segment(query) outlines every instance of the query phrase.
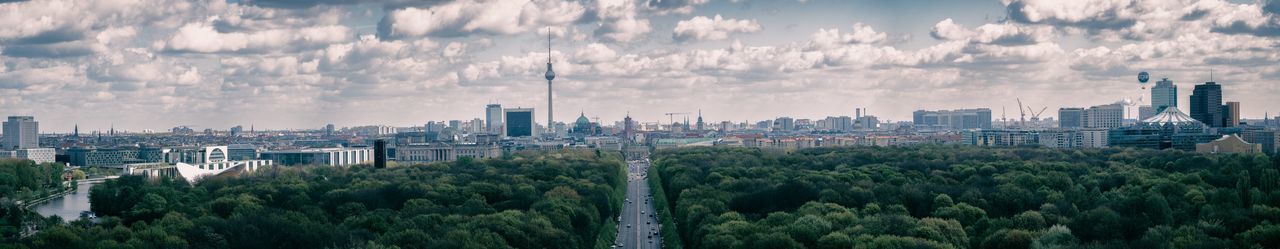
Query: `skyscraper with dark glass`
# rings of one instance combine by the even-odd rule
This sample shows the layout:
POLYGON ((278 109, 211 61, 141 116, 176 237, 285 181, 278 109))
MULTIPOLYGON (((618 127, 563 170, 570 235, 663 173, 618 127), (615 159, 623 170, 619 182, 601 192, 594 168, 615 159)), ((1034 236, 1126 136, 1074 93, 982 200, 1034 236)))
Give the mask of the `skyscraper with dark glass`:
POLYGON ((1190 116, 1195 119, 1211 127, 1223 127, 1223 122, 1222 91, 1221 86, 1211 81, 1200 85, 1196 85, 1190 98, 1190 116))
POLYGON ((533 108, 510 108, 505 110, 505 135, 508 137, 523 137, 532 136, 534 128, 533 115, 533 108))

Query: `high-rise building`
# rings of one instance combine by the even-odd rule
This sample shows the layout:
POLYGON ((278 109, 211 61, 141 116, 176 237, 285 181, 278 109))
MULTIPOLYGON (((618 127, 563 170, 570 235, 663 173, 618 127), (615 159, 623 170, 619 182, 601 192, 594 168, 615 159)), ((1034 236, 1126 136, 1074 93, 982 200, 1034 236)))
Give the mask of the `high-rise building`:
POLYGON ((1211 81, 1200 85, 1196 85, 1190 98, 1190 116, 1195 119, 1211 127, 1223 127, 1222 98, 1222 93, 1221 86, 1211 81))
POLYGON ((1240 113, 1239 115, 1240 107, 1240 103, 1232 101, 1233 102, 1225 102, 1225 105, 1223 105, 1223 117, 1224 115, 1223 124, 1226 127, 1235 127, 1239 126, 1240 122, 1240 113))
POLYGON ((1177 87, 1167 78, 1165 78, 1160 81, 1158 81, 1151 91, 1151 105, 1154 110, 1154 113, 1158 113, 1163 112, 1164 109, 1168 107, 1177 107, 1177 87))
POLYGON ((3 139, 0 144, 3 150, 12 150, 32 148, 37 148, 39 143, 38 140, 38 122, 34 121, 34 117, 30 116, 9 116, 7 121, 3 122, 3 139))
POLYGON ((1085 110, 1082 108, 1061 108, 1058 110, 1059 128, 1084 128, 1084 116, 1085 110))
POLYGON ((790 131, 795 129, 794 119, 787 117, 781 117, 774 120, 774 129, 784 131, 790 131))
POLYGON ((473 134, 478 133, 482 133, 486 132, 486 127, 483 125, 485 124, 484 120, 483 120, 479 118, 474 118, 474 119, 470 121, 468 127, 469 127, 468 132, 473 134))
POLYGON ((486 122, 485 131, 492 133, 497 134, 502 132, 503 115, 503 110, 500 104, 488 104, 485 109, 486 115, 486 122))
POLYGON ((504 110, 505 122, 505 136, 510 137, 522 137, 533 136, 534 124, 533 116, 534 112, 534 108, 509 108, 504 110))
POLYGON ((840 116, 838 117, 828 117, 823 120, 824 125, 823 130, 834 131, 851 131, 854 129, 853 122, 852 118, 848 116, 840 116))
POLYGON ((1115 103, 1105 105, 1093 106, 1084 111, 1084 128, 1117 128, 1123 126, 1124 110, 1123 104, 1119 103, 1115 103))
POLYGON ((987 108, 978 108, 976 109, 966 109, 933 111, 919 110, 913 113, 913 124, 918 128, 947 129, 991 129, 991 110, 987 108))
POLYGON ((853 123, 854 123, 856 127, 855 129, 868 130, 874 130, 878 128, 879 122, 878 118, 875 116, 867 115, 866 116, 864 112, 864 115, 855 119, 853 123))

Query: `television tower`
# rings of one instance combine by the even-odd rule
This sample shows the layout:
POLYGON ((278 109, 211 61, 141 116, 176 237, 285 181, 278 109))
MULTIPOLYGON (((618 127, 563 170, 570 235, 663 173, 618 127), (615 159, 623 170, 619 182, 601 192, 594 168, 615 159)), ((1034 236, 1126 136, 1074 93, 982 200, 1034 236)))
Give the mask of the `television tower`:
POLYGON ((551 55, 551 32, 549 28, 547 29, 548 37, 548 49, 547 70, 545 74, 545 77, 548 83, 548 120, 547 125, 549 132, 550 130, 553 135, 555 130, 553 120, 553 113, 552 90, 552 81, 555 77, 555 74, 552 68, 551 55))

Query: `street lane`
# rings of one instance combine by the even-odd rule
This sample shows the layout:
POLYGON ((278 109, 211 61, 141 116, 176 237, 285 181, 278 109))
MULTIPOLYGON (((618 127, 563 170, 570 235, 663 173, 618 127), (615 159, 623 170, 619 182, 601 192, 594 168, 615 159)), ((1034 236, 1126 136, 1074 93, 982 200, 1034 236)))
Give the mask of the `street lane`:
POLYGON ((647 175, 648 162, 641 160, 636 161, 627 161, 628 181, 626 197, 619 224, 617 240, 615 244, 615 248, 627 248, 644 249, 661 247, 661 239, 657 232, 659 227, 649 193, 649 187, 647 181, 647 175))

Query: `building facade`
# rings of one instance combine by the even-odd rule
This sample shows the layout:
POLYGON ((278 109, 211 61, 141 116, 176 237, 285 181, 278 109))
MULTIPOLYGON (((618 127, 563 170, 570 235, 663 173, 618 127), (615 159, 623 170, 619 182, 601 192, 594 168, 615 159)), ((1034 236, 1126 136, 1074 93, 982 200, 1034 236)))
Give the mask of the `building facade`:
POLYGON ((38 124, 32 116, 9 116, 7 120, 3 124, 3 138, 0 142, 0 149, 7 150, 12 150, 32 148, 36 148, 39 146, 38 133, 38 124))
POLYGON ((1085 110, 1082 108, 1060 108, 1058 111, 1058 119, 1060 128, 1084 128, 1084 116, 1085 110))
POLYGON ((1205 143, 1196 144, 1196 152, 1210 154, 1236 154, 1241 153, 1245 154, 1252 153, 1262 153, 1262 146, 1258 144, 1252 144, 1245 141, 1240 137, 1235 135, 1226 135, 1221 138, 1205 143))
POLYGON ((919 129, 991 129, 991 110, 987 108, 980 108, 976 109, 967 109, 934 111, 918 110, 913 113, 913 124, 919 129))
POLYGON ((1165 108, 1172 107, 1176 108, 1178 96, 1177 93, 1177 87, 1167 78, 1165 78, 1155 83, 1157 84, 1151 89, 1151 105, 1154 109, 1154 113, 1158 113, 1163 112, 1165 108))
POLYGON ((1011 147, 1029 145, 1036 145, 1040 143, 1040 131, 1018 130, 973 130, 962 132, 963 139, 963 143, 967 145, 998 147, 1011 147))
POLYGON ((1247 142, 1260 145, 1264 153, 1274 154, 1280 151, 1276 145, 1280 145, 1280 131, 1263 129, 1246 129, 1242 131, 1241 137, 1247 142))
POLYGON ((30 148, 26 149, 20 149, 12 151, 0 151, 0 158, 17 158, 30 160, 38 164, 43 163, 51 163, 55 161, 56 153, 55 149, 51 148, 30 148))
POLYGON ((66 150, 69 162, 72 166, 97 167, 121 167, 126 164, 139 163, 150 163, 163 162, 163 156, 145 157, 140 157, 142 149, 134 147, 102 148, 83 147, 74 147, 66 150))
POLYGON ((422 163, 452 161, 465 157, 480 159, 483 158, 494 158, 502 156, 502 149, 497 144, 412 144, 414 145, 401 146, 396 148, 396 157, 397 161, 405 163, 422 163))
POLYGON ((1105 105, 1093 106, 1084 111, 1084 127, 1087 128, 1106 128, 1104 129, 1116 128, 1123 126, 1124 112, 1123 104, 1117 103, 1105 105))
POLYGON ((1223 127, 1222 100, 1221 86, 1213 82, 1207 82, 1204 84, 1196 85, 1190 98, 1190 117, 1191 117, 1211 127, 1223 127))
POLYGON ((534 108, 509 108, 504 111, 505 120, 504 125, 505 125, 504 136, 509 137, 529 137, 534 135, 534 108))
POLYGON ((1223 126, 1226 127, 1235 127, 1239 126, 1240 122, 1240 103, 1232 101, 1233 102, 1226 102, 1223 106, 1223 117, 1224 115, 1223 126))
POLYGON ((321 148, 278 151, 265 151, 260 153, 260 158, 264 160, 270 160, 279 165, 313 165, 346 166, 372 162, 373 158, 373 152, 372 148, 366 147, 352 147, 348 148, 321 148))

